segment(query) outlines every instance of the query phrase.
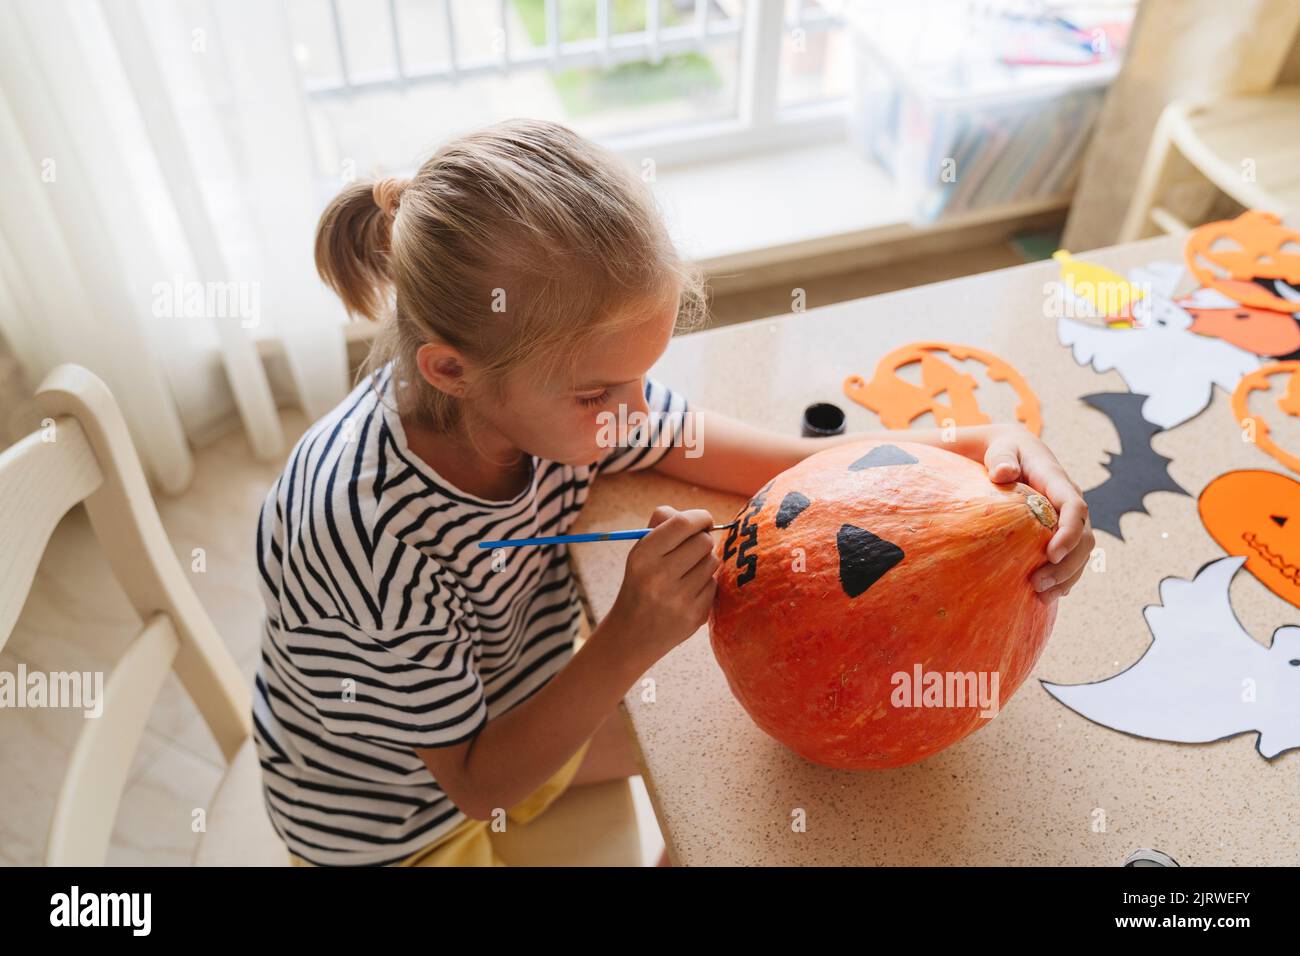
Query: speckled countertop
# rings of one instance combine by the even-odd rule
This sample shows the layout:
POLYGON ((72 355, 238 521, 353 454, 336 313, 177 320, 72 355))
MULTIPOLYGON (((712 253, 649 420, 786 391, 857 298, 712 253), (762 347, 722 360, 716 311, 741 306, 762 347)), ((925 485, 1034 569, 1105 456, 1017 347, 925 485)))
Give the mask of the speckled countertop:
MULTIPOLYGON (((760 731, 732 698, 703 629, 655 665, 625 700, 642 753, 646 778, 673 861, 687 865, 810 864, 1118 865, 1133 849, 1154 846, 1185 865, 1300 864, 1300 753, 1292 751, 1269 763, 1256 753, 1254 733, 1203 746, 1141 740, 1091 723, 1048 696, 1037 679, 1074 684, 1110 677, 1140 657, 1151 640, 1141 609, 1158 601, 1158 583, 1166 576, 1192 577, 1203 564, 1225 554, 1200 525, 1194 496, 1216 475, 1235 468, 1284 469, 1242 439, 1229 411, 1229 396, 1218 390, 1202 415, 1152 440, 1157 450, 1173 459, 1169 472, 1192 496, 1158 493, 1145 499, 1150 515, 1129 514, 1122 521, 1125 542, 1098 532, 1106 570, 1087 573, 1062 606, 1053 636, 1032 676, 989 724, 945 751, 910 768, 860 773, 829 770, 806 762, 760 731)), ((834 401, 846 410, 850 431, 879 428, 875 415, 844 397, 840 385, 850 373, 870 377, 881 355, 912 340, 933 339, 988 348, 1022 371, 1042 401, 1044 437, 1083 489, 1103 481, 1105 450, 1119 450, 1110 420, 1077 400, 1093 392, 1126 390, 1120 376, 1076 365, 1043 312, 1044 285, 1057 279, 1056 263, 1044 262, 675 339, 651 373, 688 396, 692 403, 796 434, 802 408, 815 401, 834 401)), ((742 500, 643 472, 598 480, 576 530, 641 527, 656 504, 708 508, 723 522, 742 500)), ((602 617, 618 592, 628 543, 574 546, 575 564, 594 617, 602 617)), ((1243 569, 1231 585, 1234 610, 1255 639, 1266 644, 1276 626, 1300 622, 1300 611, 1274 596, 1243 569)), ((1182 240, 1162 238, 1092 253, 1085 257, 1120 271, 1158 259, 1181 261, 1182 240)), ((976 394, 995 420, 1009 420, 1014 403, 1006 386, 984 385, 976 394)))

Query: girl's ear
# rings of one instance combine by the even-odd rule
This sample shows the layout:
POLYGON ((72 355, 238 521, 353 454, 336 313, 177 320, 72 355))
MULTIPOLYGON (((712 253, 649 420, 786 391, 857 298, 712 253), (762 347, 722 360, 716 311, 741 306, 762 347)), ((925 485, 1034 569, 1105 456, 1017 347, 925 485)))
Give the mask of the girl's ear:
POLYGON ((443 343, 426 343, 417 350, 416 363, 421 375, 430 385, 451 396, 461 398, 466 395, 469 384, 466 372, 467 364, 459 351, 450 345, 443 343))

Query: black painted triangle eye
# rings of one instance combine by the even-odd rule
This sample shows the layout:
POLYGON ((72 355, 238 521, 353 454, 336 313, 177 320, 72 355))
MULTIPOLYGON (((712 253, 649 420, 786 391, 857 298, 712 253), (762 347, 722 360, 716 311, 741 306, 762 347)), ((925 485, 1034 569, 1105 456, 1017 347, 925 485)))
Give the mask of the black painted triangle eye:
POLYGON ((1271 520, 1280 527, 1284 527, 1288 519, 1287 516, 1272 515, 1271 520))
POLYGON ((810 505, 810 500, 800 492, 792 491, 784 496, 779 506, 775 521, 776 528, 783 529, 787 527, 810 505))
POLYGON ((837 540, 842 588, 851 599, 864 592, 904 558, 904 551, 896 545, 864 529, 844 523, 839 530, 837 540))
POLYGON ((918 459, 897 446, 885 444, 873 448, 862 457, 849 465, 849 470, 854 471, 877 467, 900 465, 908 465, 917 463, 918 459))

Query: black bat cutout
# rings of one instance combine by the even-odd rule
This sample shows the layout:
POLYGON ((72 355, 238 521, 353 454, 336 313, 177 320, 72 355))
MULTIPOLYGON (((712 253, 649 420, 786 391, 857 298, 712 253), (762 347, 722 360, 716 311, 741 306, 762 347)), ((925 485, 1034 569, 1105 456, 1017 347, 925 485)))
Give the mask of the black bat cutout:
POLYGON ((1119 438, 1120 448, 1118 454, 1108 452, 1104 463, 1109 475, 1102 483, 1084 493, 1093 528, 1107 532, 1124 541, 1119 521, 1123 515, 1133 512, 1149 514, 1143 502, 1147 495, 1161 490, 1184 495, 1189 493, 1172 479, 1168 471, 1169 460, 1151 447, 1151 437, 1164 429, 1142 418, 1142 406, 1148 396, 1127 392, 1105 392, 1083 396, 1081 400, 1106 415, 1111 421, 1119 438))

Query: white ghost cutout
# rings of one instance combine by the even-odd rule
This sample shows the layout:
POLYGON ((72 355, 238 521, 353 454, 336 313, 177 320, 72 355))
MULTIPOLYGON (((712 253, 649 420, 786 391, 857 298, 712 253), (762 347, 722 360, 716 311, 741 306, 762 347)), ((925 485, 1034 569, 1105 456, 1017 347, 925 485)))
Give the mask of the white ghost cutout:
POLYGON ((1208 287, 1202 287, 1195 290, 1186 298, 1187 304, 1195 308, 1204 309, 1216 309, 1223 310, 1240 308, 1240 303, 1218 290, 1208 287))
POLYGON ((1128 274, 1129 281, 1142 287, 1147 294, 1144 298, 1149 299, 1153 297, 1168 300, 1172 299, 1185 271, 1183 264, 1178 262, 1157 261, 1131 269, 1128 274))
POLYGON ((1108 679, 1089 684, 1063 685, 1040 681, 1053 697, 1085 718, 1106 727, 1143 738, 1186 743, 1204 743, 1258 731, 1257 751, 1268 760, 1300 745, 1300 626, 1278 627, 1268 648, 1256 642, 1237 620, 1230 603, 1229 584, 1246 559, 1235 556, 1217 560, 1201 568, 1192 581, 1169 577, 1160 583, 1161 605, 1147 606, 1143 612, 1154 639, 1141 658, 1124 671, 1108 679))
POLYGON ((1141 411, 1144 419, 1166 430, 1189 420, 1210 404, 1215 384, 1232 393, 1243 376, 1259 368, 1259 357, 1221 339, 1189 332, 1193 316, 1174 302, 1171 295, 1182 275, 1182 265, 1156 262, 1129 272, 1129 280, 1142 286, 1147 293, 1132 308, 1134 328, 1105 328, 1061 316, 1057 325, 1061 343, 1071 348, 1074 359, 1098 372, 1117 370, 1132 393, 1148 396, 1141 411))

